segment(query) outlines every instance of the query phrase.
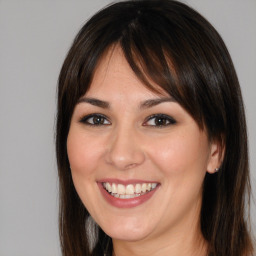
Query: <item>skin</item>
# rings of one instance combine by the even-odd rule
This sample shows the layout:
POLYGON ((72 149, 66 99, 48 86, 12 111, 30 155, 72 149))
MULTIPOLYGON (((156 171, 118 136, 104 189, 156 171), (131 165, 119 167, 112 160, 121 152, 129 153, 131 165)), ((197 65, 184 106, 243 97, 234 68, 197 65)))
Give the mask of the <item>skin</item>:
POLYGON ((172 98, 166 93, 156 94, 145 87, 134 74, 126 61, 118 45, 104 56, 97 67, 91 86, 83 98, 94 98, 108 103, 109 107, 97 106, 84 101, 79 102, 74 109, 67 141, 67 147, 74 185, 83 203, 91 215, 98 224, 113 240, 115 255, 162 255, 206 255, 207 245, 202 236, 199 222, 202 193, 202 185, 206 172, 213 172, 219 165, 219 152, 218 145, 209 141, 205 132, 200 129, 192 117, 176 102, 172 100, 163 102, 152 106, 142 106, 143 102, 153 99, 172 98), (149 200, 138 206, 130 208, 118 208, 111 205, 105 200, 100 191, 96 181, 107 178, 116 178, 122 180, 135 179, 151 181, 155 181, 160 184, 157 190, 149 200), (148 119, 152 114, 165 114, 174 119, 176 123, 170 123, 166 119, 166 125, 157 126, 154 119, 148 119), (89 125, 88 122, 94 124, 92 118, 88 119, 84 117, 98 112, 106 117, 102 119, 103 125, 89 125))

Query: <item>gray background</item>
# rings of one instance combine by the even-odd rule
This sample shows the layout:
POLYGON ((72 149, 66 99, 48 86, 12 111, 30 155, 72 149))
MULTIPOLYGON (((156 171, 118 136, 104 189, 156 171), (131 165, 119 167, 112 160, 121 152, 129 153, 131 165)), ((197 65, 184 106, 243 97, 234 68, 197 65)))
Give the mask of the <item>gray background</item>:
MULTIPOLYGON (((58 74, 67 51, 74 37, 85 21, 89 17, 97 10, 111 2, 107 0, 80 1, 50 0, 0 0, 0 256, 43 256, 60 255, 58 236, 57 214, 58 210, 57 195, 58 190, 54 148, 54 124, 56 104, 56 87, 58 74)), ((256 51, 256 0, 187 0, 186 2, 203 14, 217 29, 223 37, 231 53, 240 81, 245 101, 249 132, 251 167, 253 187, 256 183, 256 117, 255 113, 256 105, 255 95, 256 51)), ((253 229, 255 233, 256 214, 255 204, 253 204, 252 211, 253 229)))

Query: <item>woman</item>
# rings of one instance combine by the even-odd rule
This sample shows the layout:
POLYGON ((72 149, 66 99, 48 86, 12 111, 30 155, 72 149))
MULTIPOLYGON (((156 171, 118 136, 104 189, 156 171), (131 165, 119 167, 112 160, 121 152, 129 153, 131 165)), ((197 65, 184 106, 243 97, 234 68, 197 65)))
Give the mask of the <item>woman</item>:
POLYGON ((63 255, 178 255, 245 256, 252 255, 252 243, 247 225, 245 195, 250 193, 246 127, 243 105, 239 84, 230 56, 219 34, 202 16, 184 4, 174 1, 137 1, 120 2, 109 6, 92 17, 79 32, 64 62, 59 78, 56 146, 60 185, 60 235, 63 255))

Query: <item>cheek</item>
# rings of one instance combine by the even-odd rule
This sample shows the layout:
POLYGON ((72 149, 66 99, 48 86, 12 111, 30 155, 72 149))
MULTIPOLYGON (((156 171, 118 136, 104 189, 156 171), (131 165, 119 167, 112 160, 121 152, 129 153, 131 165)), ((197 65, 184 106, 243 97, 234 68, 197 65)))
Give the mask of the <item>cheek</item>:
MULTIPOLYGON (((157 168, 161 172, 162 178, 162 187, 163 193, 168 196, 163 197, 163 205, 164 209, 163 212, 172 212, 174 217, 177 220, 192 209, 197 209, 196 212, 200 208, 199 204, 201 197, 203 180, 204 180, 209 153, 208 144, 207 139, 199 134, 195 133, 194 136, 189 136, 185 134, 181 136, 170 136, 170 139, 160 140, 154 144, 154 150, 151 151, 151 158, 157 168)), ((166 223, 169 219, 167 214, 166 219, 166 223)))
POLYGON ((209 155, 209 150, 208 146, 207 139, 202 133, 196 133, 191 136, 188 134, 184 134, 172 136, 166 139, 159 140, 154 143, 154 147, 149 147, 151 158, 154 162, 165 174, 170 175, 177 175, 188 174, 190 173, 195 175, 198 173, 205 173, 208 159, 209 155))
POLYGON ((67 140, 67 148, 68 156, 70 164, 72 177, 74 185, 79 196, 85 206, 87 210, 93 214, 94 204, 98 201, 94 199, 95 194, 95 190, 97 190, 97 185, 95 182, 95 174, 96 166, 98 162, 98 157, 101 152, 99 152, 97 144, 93 142, 95 142, 94 138, 88 136, 84 136, 83 133, 76 129, 71 127, 67 140))
POLYGON ((97 139, 92 136, 86 136, 81 133, 82 132, 72 130, 72 128, 71 127, 67 140, 67 148, 68 156, 70 164, 72 170, 74 170, 78 173, 82 174, 87 175, 93 172, 98 162, 101 155, 102 155, 103 145, 99 146, 97 142, 97 139))

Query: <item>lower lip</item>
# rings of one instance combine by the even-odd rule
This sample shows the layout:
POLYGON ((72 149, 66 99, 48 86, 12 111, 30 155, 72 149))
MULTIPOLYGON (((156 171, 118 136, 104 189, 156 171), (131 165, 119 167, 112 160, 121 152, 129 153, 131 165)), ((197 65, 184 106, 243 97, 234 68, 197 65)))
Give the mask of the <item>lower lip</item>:
POLYGON ((117 198, 108 193, 103 186, 103 184, 102 183, 98 183, 99 188, 103 196, 108 203, 115 207, 120 208, 130 208, 138 206, 144 203, 150 199, 154 194, 158 188, 159 186, 143 195, 136 197, 128 199, 123 199, 117 198))

